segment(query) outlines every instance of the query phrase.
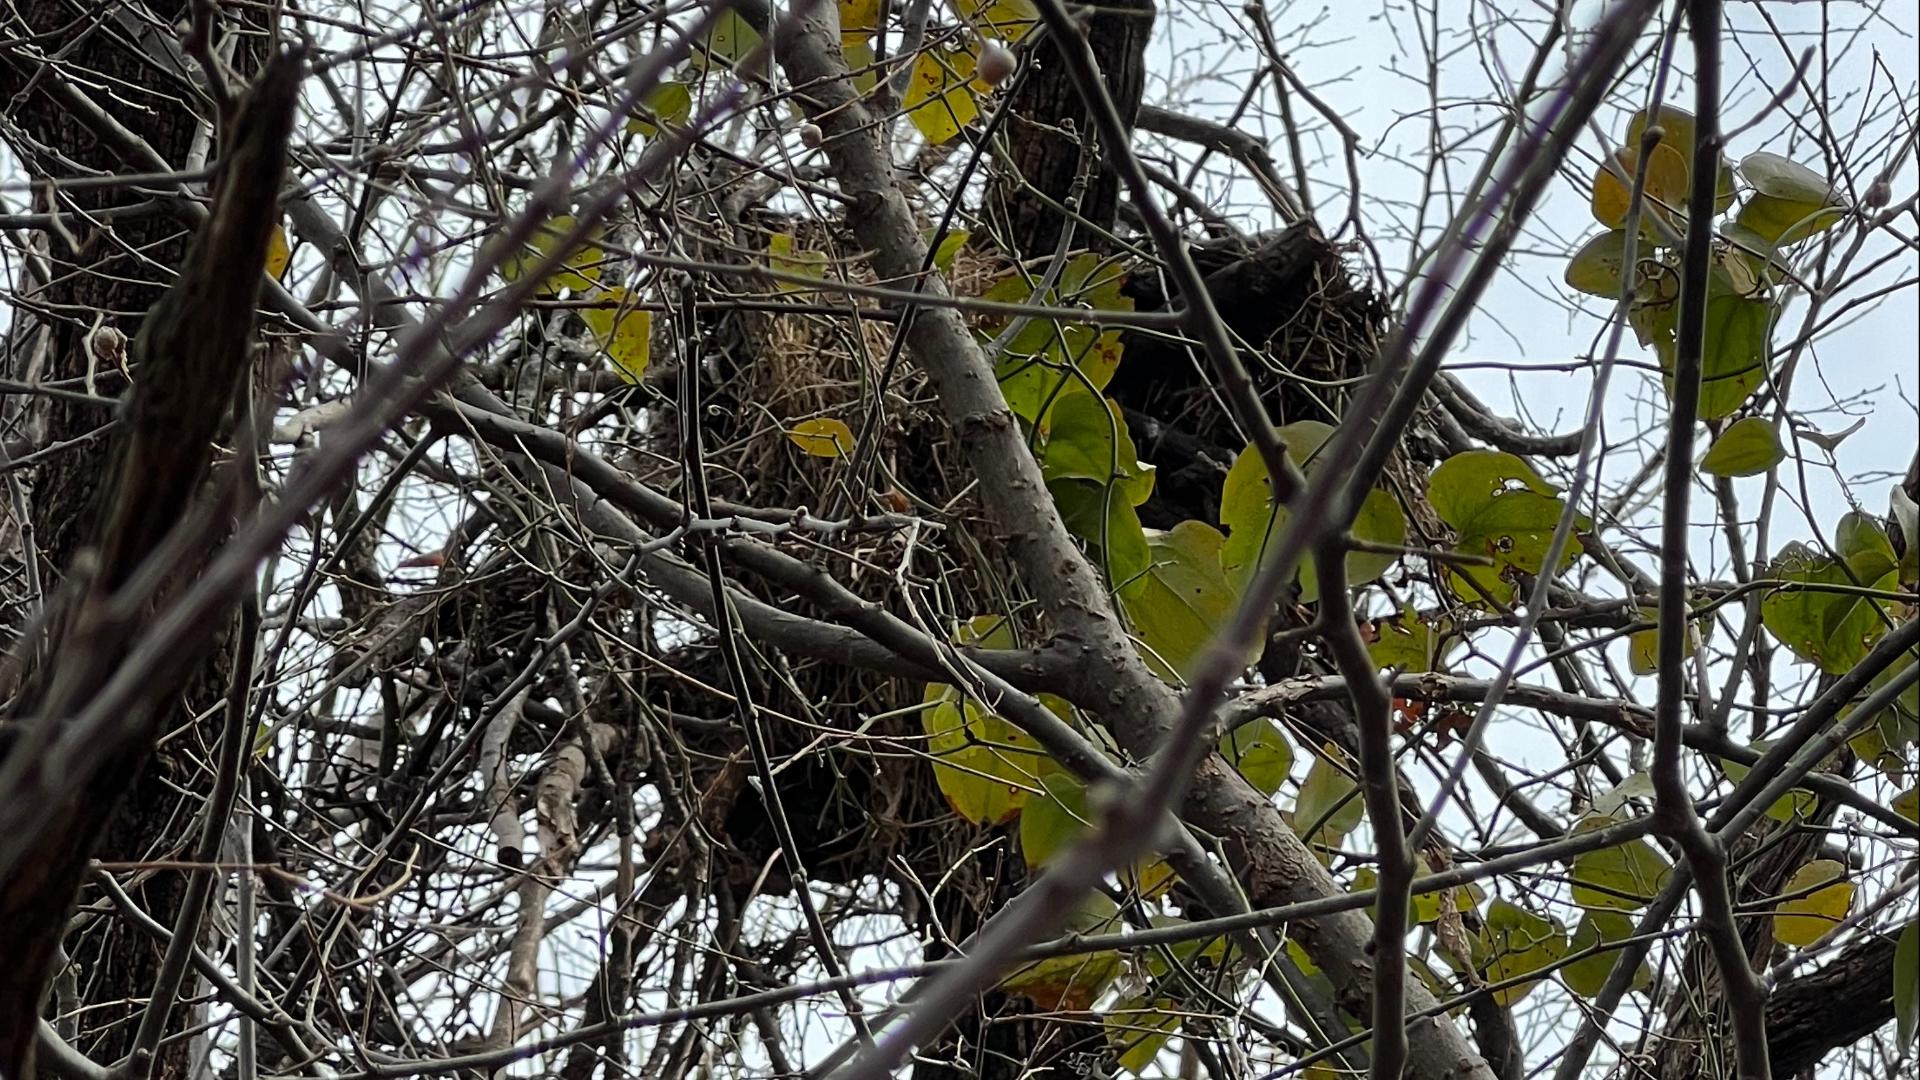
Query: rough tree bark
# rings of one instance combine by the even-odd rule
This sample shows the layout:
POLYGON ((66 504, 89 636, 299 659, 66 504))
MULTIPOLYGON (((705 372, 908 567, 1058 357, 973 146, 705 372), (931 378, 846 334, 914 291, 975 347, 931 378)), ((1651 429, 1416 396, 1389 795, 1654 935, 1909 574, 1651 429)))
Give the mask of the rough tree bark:
MULTIPOLYGON (((1053 252, 1069 217, 1061 209, 1084 168, 1088 174, 1077 216, 1086 223, 1075 232, 1074 247, 1103 247, 1095 230, 1110 230, 1116 218, 1121 179, 1102 157, 1089 113, 1051 38, 1042 32, 1025 52, 1023 62, 1027 67, 1008 103, 1009 115, 1005 125, 1008 154, 993 185, 988 208, 989 220, 1004 231, 1008 254, 1018 258, 1039 258, 1053 252)), ((1131 128, 1139 110, 1146 72, 1145 54, 1156 13, 1152 0, 1118 0, 1089 10, 1086 36, 1124 122, 1131 128)))
MULTIPOLYGON (((192 811, 183 810, 169 762, 144 769, 157 733, 195 723, 196 704, 219 700, 227 675, 217 658, 151 688, 143 718, 124 738, 76 747, 62 742, 61 728, 111 672, 121 645, 141 622, 112 616, 109 601, 173 527, 192 512, 236 387, 249 368, 254 305, 291 124, 300 63, 288 59, 240 110, 223 153, 212 210, 188 254, 170 218, 133 219, 82 237, 79 251, 58 251, 51 310, 68 317, 48 321, 50 369, 42 377, 72 377, 87 371, 82 320, 95 311, 126 318, 153 301, 160 267, 180 266, 179 277, 140 323, 129 352, 136 380, 114 436, 111 464, 95 444, 43 473, 33 500, 50 577, 70 569, 90 537, 99 551, 83 589, 71 591, 52 647, 7 711, 20 722, 0 768, 0 782, 11 794, 0 852, 0 924, 8 927, 0 962, 0 1076, 30 1076, 36 1023, 51 960, 92 855, 137 860, 166 855, 191 832, 192 811)), ((61 68, 31 66, 20 50, 10 52, 3 89, 27 103, 19 114, 50 148, 102 169, 145 171, 150 164, 120 161, 99 135, 118 119, 90 112, 61 68)), ((65 62, 87 60, 156 95, 151 108, 127 107, 124 125, 170 161, 185 162, 198 122, 187 103, 170 97, 158 68, 110 19, 91 25, 65 62)), ((149 941, 110 941, 92 961, 87 998, 102 1037, 84 1049, 97 1060, 116 1061, 132 1046, 132 1027, 154 985, 159 953, 149 941)), ((182 892, 178 875, 160 875, 135 898, 162 923, 169 922, 182 892)), ((88 430, 102 420, 70 406, 50 411, 47 438, 88 430)), ((29 5, 30 24, 52 34, 70 14, 60 4, 29 5)), ((155 1075, 176 1076, 185 1068, 188 1039, 162 1049, 155 1075)), ((169 576, 175 583, 190 578, 195 566, 183 561, 169 576)), ((189 560, 212 550, 204 543, 189 548, 189 560)))

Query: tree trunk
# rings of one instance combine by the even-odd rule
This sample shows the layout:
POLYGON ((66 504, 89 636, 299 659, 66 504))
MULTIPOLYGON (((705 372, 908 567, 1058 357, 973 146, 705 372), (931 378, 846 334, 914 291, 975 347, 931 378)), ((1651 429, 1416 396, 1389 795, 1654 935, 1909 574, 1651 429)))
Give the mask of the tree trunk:
MULTIPOLYGON (((102 111, 177 168, 185 168, 201 130, 206 103, 150 54, 162 48, 156 28, 176 25, 188 8, 181 0, 149 0, 137 21, 121 5, 107 5, 93 18, 78 18, 75 4, 32 0, 14 6, 14 25, 36 35, 0 51, 0 98, 31 143, 15 147, 36 179, 151 170, 149 163, 125 161, 56 90, 55 79, 87 95, 102 111), (59 50, 57 68, 38 59, 59 50)), ((8 372, 45 381, 93 377, 98 394, 122 395, 128 385, 114 349, 90 350, 96 328, 112 327, 131 340, 185 258, 190 233, 157 203, 153 214, 117 217, 102 228, 90 225, 81 212, 146 202, 146 197, 119 187, 63 188, 52 206, 41 196, 36 210, 57 210, 66 228, 48 235, 50 278, 35 314, 42 345, 23 355, 37 370, 8 372)), ((211 786, 203 763, 210 760, 230 665, 223 642, 161 712, 158 731, 185 732, 136 774, 110 786, 103 797, 125 794, 91 854, 104 861, 137 861, 180 856, 193 833, 199 800, 181 796, 211 786)), ((33 474, 29 505, 40 578, 50 599, 97 528, 115 440, 99 435, 115 414, 90 403, 40 396, 24 405, 35 445, 72 444, 44 461, 33 474)), ((155 981, 163 946, 115 921, 113 930, 70 942, 70 962, 79 966, 84 1038, 76 1048, 107 1065, 129 1052, 137 1022, 155 981)), ((178 872, 160 872, 131 887, 132 899, 162 924, 172 926, 186 882, 178 872)), ((179 1039, 160 1047, 155 1077, 184 1076, 190 1040, 179 1039)), ((183 1029, 185 1011, 177 1009, 168 1030, 183 1029)), ((223 387, 206 390, 210 397, 224 399, 223 387)), ((251 67, 242 48, 235 64, 251 67)))

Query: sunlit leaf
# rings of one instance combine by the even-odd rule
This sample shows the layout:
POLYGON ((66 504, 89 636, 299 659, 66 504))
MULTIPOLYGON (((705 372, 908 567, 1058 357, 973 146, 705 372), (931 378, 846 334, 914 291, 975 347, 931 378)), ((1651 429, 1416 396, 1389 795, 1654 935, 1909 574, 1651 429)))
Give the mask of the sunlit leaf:
POLYGON ((787 430, 788 437, 798 447, 807 454, 818 457, 837 458, 849 455, 854 451, 854 434, 847 423, 834 417, 820 417, 799 422, 787 430))
POLYGON ((1753 476, 1765 472, 1786 458, 1786 451, 1773 424, 1764 418, 1755 416, 1738 420, 1722 432, 1702 458, 1701 469, 1711 475, 1731 477, 1753 476))
POLYGON ((1810 946, 1847 916, 1856 887, 1845 879, 1845 867, 1837 860, 1819 859, 1805 864, 1791 877, 1782 890, 1783 899, 1774 908, 1774 937, 1784 944, 1799 947, 1810 946))
POLYGON ((862 40, 877 31, 884 6, 884 0, 837 0, 840 29, 843 39, 862 40))
MULTIPOLYGON (((936 268, 942 271, 950 271, 959 253, 966 245, 970 239, 970 232, 957 229, 947 232, 935 249, 933 263, 936 268)), ((931 240, 931 232, 926 239, 931 240)))
MULTIPOLYGON (((926 748, 933 761, 936 781, 954 811, 975 824, 994 825, 1013 819, 1027 802, 1031 788, 1037 787, 1044 758, 1035 740, 953 687, 930 682, 926 688, 921 716, 927 739, 926 748)), ((1016 643, 1010 625, 1003 616, 981 616, 962 624, 955 635, 956 644, 1011 649, 1016 643)))

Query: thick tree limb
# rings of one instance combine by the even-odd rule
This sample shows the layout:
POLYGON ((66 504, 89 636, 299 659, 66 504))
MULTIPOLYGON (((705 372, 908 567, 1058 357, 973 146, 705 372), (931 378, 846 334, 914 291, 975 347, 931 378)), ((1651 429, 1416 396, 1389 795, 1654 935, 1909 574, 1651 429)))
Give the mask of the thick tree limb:
MULTIPOLYGON (((0 1076, 30 1076, 39 1005, 51 955, 101 829, 150 749, 153 734, 144 723, 122 725, 123 738, 91 741, 73 753, 54 755, 59 728, 124 655, 124 644, 144 627, 136 613, 115 611, 117 588, 131 580, 175 525, 186 519, 212 457, 212 441, 227 412, 232 389, 248 368, 255 299, 261 279, 300 77, 300 57, 276 58, 241 108, 216 180, 212 210, 175 283, 149 315, 132 347, 139 370, 100 534, 98 565, 68 618, 51 665, 17 711, 32 720, 29 731, 0 767, 0 789, 10 794, 0 814, 0 925, 8 926, 0 956, 0 1076)), ((144 716, 174 688, 169 679, 154 679, 136 709, 144 716)), ((175 579, 192 575, 192 564, 164 568, 175 579)))

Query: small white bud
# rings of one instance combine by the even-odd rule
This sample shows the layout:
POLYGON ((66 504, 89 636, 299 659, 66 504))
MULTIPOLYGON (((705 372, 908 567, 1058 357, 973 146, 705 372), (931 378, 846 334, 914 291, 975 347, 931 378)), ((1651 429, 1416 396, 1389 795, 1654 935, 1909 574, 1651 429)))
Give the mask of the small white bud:
POLYGON ((1006 81, 1017 69, 1017 60, 1012 51, 1002 42, 995 40, 986 40, 982 44, 975 68, 974 76, 977 81, 991 87, 997 87, 1006 81))
POLYGON ((816 124, 809 122, 801 125, 799 129, 799 136, 802 143, 808 148, 817 149, 823 144, 825 138, 822 129, 816 124))

